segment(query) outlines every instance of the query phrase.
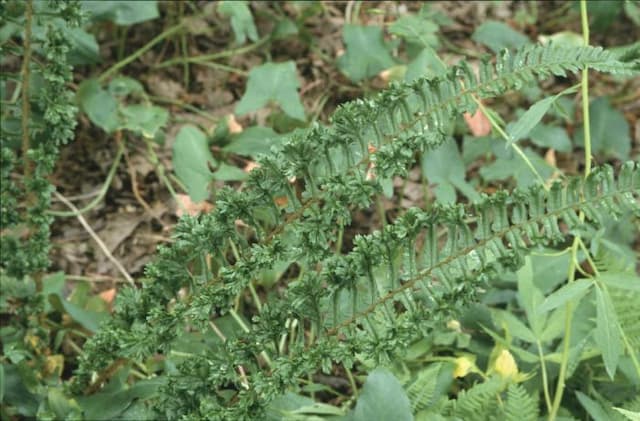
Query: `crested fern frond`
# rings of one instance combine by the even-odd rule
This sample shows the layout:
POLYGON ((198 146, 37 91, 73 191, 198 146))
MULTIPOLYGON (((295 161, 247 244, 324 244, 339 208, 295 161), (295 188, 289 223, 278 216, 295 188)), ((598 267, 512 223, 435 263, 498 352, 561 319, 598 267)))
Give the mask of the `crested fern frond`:
MULTIPOLYGON (((350 294, 352 303, 360 303, 354 280, 345 283, 345 277, 334 277, 330 273, 342 273, 336 267, 356 267, 370 286, 371 299, 353 310, 353 315, 345 315, 327 332, 332 335, 374 312, 393 313, 397 307, 387 304, 396 300, 409 312, 420 311, 437 301, 439 295, 461 292, 465 283, 471 282, 498 265, 513 268, 519 267, 523 255, 533 246, 561 241, 569 230, 584 228, 577 213, 585 212, 587 224, 598 224, 603 220, 627 211, 639 214, 640 170, 637 163, 627 163, 616 181, 611 167, 603 167, 593 172, 586 181, 576 177, 565 184, 555 183, 548 192, 538 185, 527 191, 515 191, 512 195, 497 193, 474 205, 473 213, 468 213, 460 206, 434 208, 430 212, 412 208, 392 225, 370 235, 356 237, 354 250, 349 254, 334 260, 324 273, 334 294, 350 294), (373 274, 379 272, 386 272, 382 283, 373 274), (445 232, 444 238, 437 237, 440 231, 445 232), (419 311, 414 304, 420 302, 419 311)), ((340 313, 334 307, 333 314, 340 313)))

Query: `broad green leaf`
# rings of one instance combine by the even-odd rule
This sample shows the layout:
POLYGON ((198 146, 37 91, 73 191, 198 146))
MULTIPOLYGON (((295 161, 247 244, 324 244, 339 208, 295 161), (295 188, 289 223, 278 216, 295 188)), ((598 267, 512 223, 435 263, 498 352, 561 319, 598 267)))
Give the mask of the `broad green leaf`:
MULTIPOLYGON (((591 0, 586 2, 587 6, 587 12, 593 29, 597 31, 604 31, 610 27, 614 21, 618 19, 623 7, 624 2, 617 0, 599 0, 595 1, 591 0)), ((573 6, 577 8, 577 2, 573 6)))
POLYGON ((239 181, 247 179, 248 174, 240 168, 224 163, 220 163, 220 164, 216 171, 212 175, 213 179, 223 181, 239 181))
POLYGON ((551 43, 557 46, 568 46, 579 47, 584 45, 584 41, 583 36, 575 32, 569 31, 561 31, 548 36, 540 35, 538 38, 541 44, 545 45, 551 43))
POLYGON ((145 138, 153 139, 159 130, 166 125, 169 115, 167 110, 161 107, 150 105, 130 105, 121 108, 122 128, 130 130, 134 132, 142 134, 145 138))
POLYGON ((478 27, 477 27, 472 36, 473 40, 489 47, 493 52, 497 53, 504 48, 511 49, 519 47, 528 43, 529 41, 528 37, 510 27, 509 25, 501 22, 490 20, 487 21, 478 27))
POLYGON ((534 273, 531 256, 527 256, 523 267, 517 272, 518 284, 518 300, 521 306, 525 311, 531 329, 535 338, 540 338, 546 321, 546 316, 542 313, 537 312, 536 310, 544 300, 544 294, 534 285, 534 273))
POLYGON ((237 0, 231 1, 228 0, 219 2, 217 11, 222 15, 231 19, 231 24, 234 34, 236 44, 241 45, 245 43, 248 37, 253 42, 258 41, 258 35, 254 20, 248 5, 248 1, 237 0))
MULTIPOLYGON (((496 159, 493 163, 483 166, 479 171, 484 180, 489 181, 503 180, 514 176, 518 187, 527 187, 538 182, 532 171, 519 155, 513 154, 508 158, 505 157, 496 159)), ((524 153, 531 162, 543 179, 547 179, 553 174, 553 169, 546 161, 530 148, 525 148, 524 153)))
POLYGON ((353 421, 390 420, 398 421, 413 420, 410 402, 401 384, 394 376, 391 372, 384 368, 377 368, 369 374, 357 401, 353 416, 353 421))
POLYGON ((531 106, 526 112, 521 115, 515 123, 511 124, 507 127, 507 134, 511 137, 508 143, 508 147, 513 142, 515 142, 528 136, 531 131, 541 120, 555 101, 562 96, 567 94, 574 93, 577 89, 577 85, 561 92, 556 95, 551 96, 538 101, 531 106))
POLYGON ((440 26, 431 20, 422 12, 418 14, 408 14, 401 17, 391 24, 388 28, 389 32, 404 39, 407 43, 415 44, 423 48, 428 47, 436 49, 439 45, 439 41, 437 35, 440 26))
POLYGON ((621 272, 601 272, 595 280, 598 282, 603 282, 609 287, 620 289, 633 291, 640 292, 640 278, 637 274, 621 272))
POLYGON ((75 400, 67 398, 62 392, 61 389, 52 387, 48 389, 47 399, 49 406, 58 419, 72 419, 80 415, 81 409, 75 400))
MULTIPOLYGON (((600 97, 591 102, 589 109, 590 111, 590 123, 592 154, 600 153, 607 157, 613 157, 624 160, 629 158, 631 147, 630 126, 622 113, 612 108, 608 98, 604 97, 600 97)), ((584 146, 584 131, 582 126, 577 129, 574 139, 577 145, 584 146)))
POLYGON ((63 25, 63 30, 70 41, 71 39, 72 47, 69 53, 69 61, 71 65, 82 65, 99 63, 101 60, 99 46, 94 35, 87 32, 81 28, 69 28, 63 25))
POLYGON ((108 314, 87 310, 72 302, 67 300, 62 294, 50 294, 48 298, 53 307, 60 311, 64 311, 69 314, 70 317, 90 331, 94 333, 98 331, 101 323, 109 317, 108 314))
POLYGON ((412 81, 420 77, 434 77, 445 72, 446 68, 443 63, 438 57, 436 52, 430 48, 425 48, 407 65, 404 77, 404 81, 412 81))
POLYGON ((126 410, 128 409, 134 400, 138 399, 142 400, 151 398, 157 394, 159 389, 167 380, 162 377, 154 377, 156 378, 140 380, 130 387, 113 387, 96 394, 84 397, 78 398, 79 403, 84 412, 86 419, 97 420, 108 420, 115 419, 126 410))
POLYGON ((305 120, 305 116, 304 109, 298 94, 297 89, 300 85, 296 73, 296 67, 294 61, 288 61, 281 63, 266 63, 260 66, 255 67, 250 71, 246 91, 240 101, 236 106, 236 114, 242 115, 255 111, 267 105, 272 101, 279 105, 286 114, 299 120, 305 120))
POLYGON ((594 333, 594 339, 602 355, 606 370, 612 380, 614 378, 619 359, 623 352, 623 345, 620 336, 616 314, 609 295, 606 290, 596 287, 596 327, 594 333))
POLYGON ((532 129, 529 135, 531 141, 538 146, 553 149, 560 152, 570 152, 572 148, 571 141, 565 129, 557 126, 546 125, 542 123, 540 123, 532 129))
POLYGON ((112 79, 109 84, 107 88, 110 93, 119 98, 123 98, 129 95, 138 94, 144 94, 144 88, 142 84, 137 80, 133 78, 124 76, 119 76, 112 79))
POLYGON ((110 93, 102 88, 96 78, 86 80, 81 83, 76 94, 77 100, 83 112, 85 112, 91 121, 108 133, 116 131, 120 124, 118 114, 118 103, 115 97, 110 93))
POLYGON ((585 409, 591 418, 595 421, 611 421, 611 417, 609 415, 601 405, 597 401, 593 400, 583 393, 579 391, 576 391, 576 395, 578 399, 581 404, 585 409))
POLYGON ((533 280, 535 286, 545 294, 549 292, 567 279, 567 268, 572 255, 568 252, 558 255, 544 255, 544 253, 557 253, 556 249, 541 249, 539 254, 532 254, 531 259, 534 273, 533 280))
POLYGON ((457 145, 453 139, 449 139, 436 149, 430 150, 423 154, 422 161, 422 171, 427 178, 430 184, 436 184, 435 191, 436 196, 439 201, 445 203, 455 203, 456 199, 454 186, 459 188, 469 199, 474 200, 479 198, 478 194, 465 180, 465 166, 457 145))
POLYGON ((99 1, 83 0, 81 4, 83 9, 89 12, 92 19, 97 20, 108 20, 118 25, 130 25, 154 19, 160 16, 156 0, 103 0, 99 1))
POLYGON ((19 364, 14 364, 0 363, 4 373, 4 399, 2 402, 4 411, 4 404, 9 403, 17 410, 20 415, 32 419, 36 419, 35 415, 41 402, 42 398, 35 393, 30 391, 27 386, 25 377, 28 377, 28 373, 34 369, 25 365, 26 361, 19 364))
POLYGON ((209 195, 208 184, 214 179, 209 167, 216 168, 216 162, 210 152, 205 134, 196 127, 191 125, 185 125, 180 130, 173 146, 173 166, 176 173, 181 182, 185 184, 190 198, 195 202, 200 202, 208 198, 209 195))
POLYGON ((277 397, 271 402, 267 408, 267 421, 279 421, 287 418, 286 416, 290 415, 292 411, 310 405, 312 405, 316 402, 308 397, 292 393, 293 392, 286 392, 285 394, 277 397))
POLYGON ((254 126, 248 128, 237 134, 231 136, 231 142, 223 147, 224 151, 255 158, 260 154, 265 154, 269 152, 272 145, 278 144, 282 137, 269 127, 254 126))
POLYGON ((343 29, 343 38, 346 48, 346 52, 338 59, 337 64, 339 68, 347 77, 354 82, 358 82, 362 80, 376 75, 383 70, 389 68, 395 64, 393 59, 383 41, 382 28, 375 26, 361 26, 350 24, 346 24, 343 29))
POLYGON ((592 280, 583 278, 567 284, 547 297, 536 310, 540 314, 548 312, 568 302, 568 301, 576 299, 586 294, 593 284, 592 280))

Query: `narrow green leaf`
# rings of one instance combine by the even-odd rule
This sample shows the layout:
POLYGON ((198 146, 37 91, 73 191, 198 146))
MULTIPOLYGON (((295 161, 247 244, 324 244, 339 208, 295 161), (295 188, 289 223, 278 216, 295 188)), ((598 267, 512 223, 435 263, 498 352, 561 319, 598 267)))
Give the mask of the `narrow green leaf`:
POLYGON ((595 421, 609 421, 611 420, 609 416, 603 407, 597 401, 593 400, 583 393, 579 391, 576 391, 576 395, 579 401, 593 419, 595 421))
MULTIPOLYGON (((544 300, 544 295, 536 286, 534 282, 534 271, 531 257, 527 256, 523 267, 517 272, 518 284, 518 299, 520 304, 525 311, 530 326, 535 339, 541 336, 546 320, 546 314, 535 311, 544 300)), ((530 342, 535 342, 535 340, 530 342)))
POLYGON ((500 319, 504 322, 509 333, 515 337, 530 343, 536 343, 537 338, 533 331, 528 327, 520 320, 508 311, 500 311, 499 315, 500 319))
POLYGON ((640 412, 636 412, 627 410, 622 408, 614 407, 612 408, 617 411, 623 415, 628 419, 632 421, 640 421, 640 412))
POLYGON ((507 145, 508 147, 513 142, 515 142, 528 136, 532 129, 540 122, 542 118, 557 99, 564 95, 576 92, 578 88, 578 85, 576 85, 550 97, 545 98, 536 102, 523 114, 518 119, 515 123, 507 127, 507 132, 510 137, 510 139, 507 145))
POLYGON ((189 195, 194 202, 199 202, 204 200, 209 196, 208 184, 214 178, 209 167, 216 168, 216 163, 209 149, 207 139, 204 133, 194 126, 186 125, 181 128, 176 138, 173 148, 173 165, 177 176, 185 185, 189 195))
POLYGON ((600 281, 604 283, 608 286, 619 289, 629 290, 631 291, 640 292, 640 277, 636 274, 629 273, 623 272, 601 272, 595 281, 600 281))
POLYGON ((594 332, 594 339, 602 354, 606 370, 612 380, 614 378, 619 359, 623 352, 623 346, 618 327, 618 323, 616 314, 608 292, 596 286, 596 308, 597 312, 596 319, 596 328, 594 332))
POLYGON ((539 313, 546 313, 566 303, 571 300, 576 299, 586 294, 593 284, 592 279, 580 279, 578 280, 567 284, 552 294, 548 296, 536 310, 539 313))

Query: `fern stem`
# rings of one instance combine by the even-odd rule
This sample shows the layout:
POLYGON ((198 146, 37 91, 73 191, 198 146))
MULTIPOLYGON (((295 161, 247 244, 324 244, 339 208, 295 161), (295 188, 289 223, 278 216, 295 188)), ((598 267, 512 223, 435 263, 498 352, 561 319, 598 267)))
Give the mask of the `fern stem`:
MULTIPOLYGON (((566 303, 565 330, 565 334, 563 340, 563 348, 557 386, 552 408, 549 414, 549 421, 554 421, 556 417, 562 400, 565 384, 569 357, 571 333, 571 329, 573 314, 573 306, 571 301, 566 303)), ((582 72, 581 88, 584 132, 585 162, 584 177, 587 178, 591 171, 591 148, 589 106, 588 73, 588 67, 585 67, 582 72)), ((577 260, 577 253, 579 245, 582 241, 579 234, 575 236, 571 249, 571 260, 569 266, 568 284, 575 280, 575 268, 580 266, 577 260)), ((584 46, 589 46, 589 30, 587 8, 586 0, 580 0, 581 21, 584 46)), ((579 217, 582 222, 585 216, 581 211, 579 217)))

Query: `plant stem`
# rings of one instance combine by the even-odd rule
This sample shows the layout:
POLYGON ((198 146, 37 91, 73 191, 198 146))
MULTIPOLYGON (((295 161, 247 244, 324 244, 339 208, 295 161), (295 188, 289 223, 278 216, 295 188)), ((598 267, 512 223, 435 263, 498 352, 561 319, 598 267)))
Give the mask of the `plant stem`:
POLYGON ((102 201, 107 192, 124 153, 124 146, 122 142, 120 142, 116 156, 105 181, 98 194, 90 203, 76 212, 62 211, 56 211, 48 210, 47 213, 54 216, 61 217, 68 217, 77 216, 78 214, 82 214, 92 209, 102 201))
POLYGON ((140 57, 158 43, 182 29, 183 24, 182 22, 169 28, 157 36, 148 43, 124 59, 118 62, 104 72, 98 77, 98 81, 102 83, 112 75, 140 57))
MULTIPOLYGON (((562 400, 565 384, 570 350, 571 330, 573 314, 573 306, 571 300, 566 303, 565 327, 565 331, 557 386, 552 407, 548 417, 549 421, 555 421, 562 400)), ((585 165, 584 174, 585 178, 590 174, 591 166, 591 144, 590 131, 589 108, 588 69, 585 67, 582 72, 581 88, 583 116, 585 155, 585 165)), ((579 264, 577 257, 577 253, 579 246, 582 241, 580 235, 576 235, 571 246, 571 260, 569 266, 568 283, 575 281, 575 271, 579 264)), ((583 42, 585 46, 589 46, 589 32, 586 0, 580 0, 581 19, 583 36, 583 42)), ((584 220, 584 213, 580 212, 580 221, 584 220)))
POLYGON ((23 168, 26 183, 32 174, 32 163, 28 156, 30 145, 29 120, 30 116, 29 81, 30 76, 31 46, 33 7, 33 0, 28 0, 26 4, 25 19, 25 31, 23 45, 23 50, 24 54, 21 71, 22 87, 22 114, 21 118, 22 138, 22 150, 23 168))
POLYGON ((270 36, 265 36, 254 43, 237 49, 227 50, 221 52, 210 54, 191 57, 180 57, 165 61, 154 66, 157 69, 167 67, 178 64, 181 64, 185 62, 190 63, 200 63, 226 57, 235 56, 249 52, 259 47, 265 43, 270 39, 270 36))

